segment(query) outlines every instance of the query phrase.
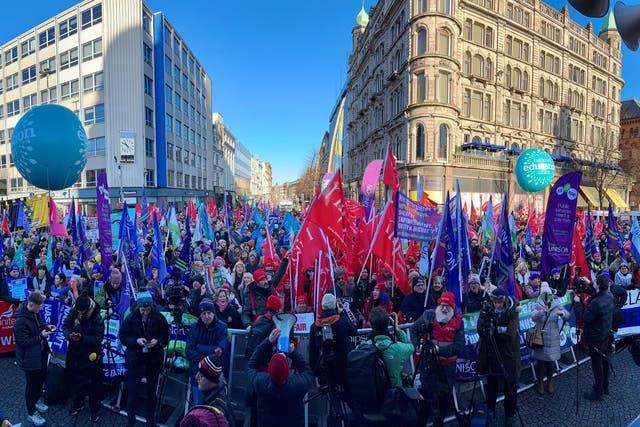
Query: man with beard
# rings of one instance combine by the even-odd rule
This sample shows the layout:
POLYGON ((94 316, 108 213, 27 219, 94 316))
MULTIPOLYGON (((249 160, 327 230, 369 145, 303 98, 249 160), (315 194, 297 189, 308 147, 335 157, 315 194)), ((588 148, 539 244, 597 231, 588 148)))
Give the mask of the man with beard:
POLYGON ((455 384, 456 360, 457 356, 462 350, 465 344, 464 329, 464 323, 460 314, 455 314, 455 300, 452 292, 446 292, 441 295, 436 309, 425 311, 422 315, 412 326, 412 340, 420 356, 417 368, 422 386, 420 390, 425 399, 421 408, 422 415, 421 419, 431 416, 435 427, 443 426, 445 417, 452 406, 452 389, 455 384))

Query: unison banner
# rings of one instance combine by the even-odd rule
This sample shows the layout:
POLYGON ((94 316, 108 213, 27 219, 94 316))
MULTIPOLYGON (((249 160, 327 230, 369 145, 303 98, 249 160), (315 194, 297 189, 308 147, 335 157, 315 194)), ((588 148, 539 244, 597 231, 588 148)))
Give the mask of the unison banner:
POLYGON ((109 199, 109 191, 106 174, 107 173, 103 172, 98 176, 98 184, 96 188, 97 198, 97 211, 98 227, 101 258, 101 269, 104 275, 108 273, 112 258, 112 237, 109 199))
POLYGON ((578 191, 583 173, 579 171, 574 171, 561 176, 552 187, 547 205, 542 242, 541 274, 549 273, 554 268, 569 263, 571 258, 572 244, 578 195, 578 191))
POLYGON ((406 195, 398 190, 396 193, 396 209, 395 236, 406 239, 428 242, 437 239, 440 216, 437 212, 437 208, 425 207, 413 201, 406 195))

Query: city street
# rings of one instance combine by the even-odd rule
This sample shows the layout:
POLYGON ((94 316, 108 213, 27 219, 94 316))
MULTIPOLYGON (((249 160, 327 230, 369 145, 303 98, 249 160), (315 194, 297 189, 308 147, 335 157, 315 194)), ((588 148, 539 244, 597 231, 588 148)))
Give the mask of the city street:
MULTIPOLYGON (((634 364, 629 351, 625 351, 614 357, 614 367, 615 373, 612 378, 611 393, 604 402, 596 404, 581 399, 578 415, 576 416, 575 394, 576 386, 576 370, 573 369, 556 379, 556 395, 539 397, 532 388, 519 395, 520 411, 526 427, 570 426, 591 427, 607 426, 612 427, 625 427, 640 414, 640 401, 637 396, 640 379, 640 368, 634 364)), ((23 395, 24 391, 24 375, 13 363, 14 359, 13 355, 1 355, 0 360, 0 372, 4 372, 2 407, 8 414, 12 422, 25 422, 26 413, 23 395)), ((88 407, 79 417, 71 417, 68 413, 68 405, 51 407, 46 417, 49 426, 71 426, 89 424, 89 412, 88 407)), ((102 410, 102 417, 96 426, 126 426, 126 418, 106 410, 102 410)), ((590 363, 580 365, 580 394, 591 386, 590 363)), ((498 404, 498 414, 502 412, 502 405, 498 404)), ((456 424, 449 422, 449 427, 456 424)))

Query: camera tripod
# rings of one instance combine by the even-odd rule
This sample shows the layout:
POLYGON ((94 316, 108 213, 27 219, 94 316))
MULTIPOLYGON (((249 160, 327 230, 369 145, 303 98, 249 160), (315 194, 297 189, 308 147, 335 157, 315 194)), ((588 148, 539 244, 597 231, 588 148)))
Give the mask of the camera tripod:
POLYGON ((303 400, 303 404, 305 405, 319 397, 327 395, 329 411, 327 421, 327 427, 347 427, 348 425, 350 411, 348 406, 342 398, 343 390, 341 386, 324 386, 316 393, 303 400))

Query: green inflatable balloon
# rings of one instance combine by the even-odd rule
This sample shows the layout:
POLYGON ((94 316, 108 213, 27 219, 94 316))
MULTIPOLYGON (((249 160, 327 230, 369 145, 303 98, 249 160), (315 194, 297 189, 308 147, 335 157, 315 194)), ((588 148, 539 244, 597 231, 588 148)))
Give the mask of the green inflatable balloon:
POLYGON ((11 150, 15 165, 21 175, 31 184, 41 189, 48 190, 61 190, 70 186, 77 182, 86 164, 87 158, 87 137, 82 124, 78 117, 70 109, 57 105, 52 104, 35 107, 24 114, 15 127, 11 140, 11 150))
POLYGON ((514 170, 517 182, 524 191, 531 192, 535 192, 540 191, 549 186, 553 179, 555 171, 555 166, 553 160, 550 155, 541 149, 535 148, 523 151, 520 155, 515 165, 514 170))

